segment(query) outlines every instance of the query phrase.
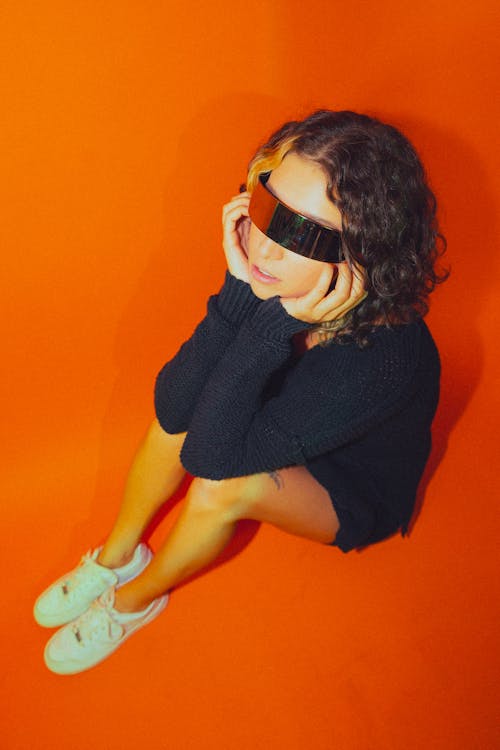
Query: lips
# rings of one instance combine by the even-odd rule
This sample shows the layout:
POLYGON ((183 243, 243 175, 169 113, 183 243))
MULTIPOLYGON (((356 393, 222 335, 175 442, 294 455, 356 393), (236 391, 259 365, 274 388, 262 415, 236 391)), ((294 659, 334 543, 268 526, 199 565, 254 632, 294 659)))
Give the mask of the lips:
POLYGON ((269 274, 266 270, 259 267, 255 265, 252 265, 251 271, 254 278, 263 283, 270 284, 277 283, 281 280, 269 274))

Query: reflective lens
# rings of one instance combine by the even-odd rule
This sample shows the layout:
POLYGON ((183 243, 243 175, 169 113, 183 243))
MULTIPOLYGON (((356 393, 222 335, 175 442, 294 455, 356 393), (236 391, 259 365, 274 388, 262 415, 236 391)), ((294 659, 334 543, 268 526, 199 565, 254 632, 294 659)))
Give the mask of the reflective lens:
POLYGON ((252 221, 265 235, 285 248, 306 257, 325 262, 338 263, 343 260, 341 233, 337 230, 325 227, 296 212, 281 202, 267 189, 266 183, 270 173, 259 176, 259 181, 252 194, 249 209, 249 214, 252 221))

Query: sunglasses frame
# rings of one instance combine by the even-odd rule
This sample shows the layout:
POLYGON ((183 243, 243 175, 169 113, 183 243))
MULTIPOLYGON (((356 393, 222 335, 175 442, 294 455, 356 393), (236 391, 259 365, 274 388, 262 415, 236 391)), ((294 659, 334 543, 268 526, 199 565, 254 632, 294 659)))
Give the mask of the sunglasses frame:
POLYGON ((266 184, 271 172, 259 175, 259 180, 251 196, 249 208, 249 215, 251 220, 259 230, 272 240, 285 248, 305 257, 324 262, 339 263, 344 260, 342 245, 342 233, 338 230, 326 227, 295 211, 275 197, 266 184))

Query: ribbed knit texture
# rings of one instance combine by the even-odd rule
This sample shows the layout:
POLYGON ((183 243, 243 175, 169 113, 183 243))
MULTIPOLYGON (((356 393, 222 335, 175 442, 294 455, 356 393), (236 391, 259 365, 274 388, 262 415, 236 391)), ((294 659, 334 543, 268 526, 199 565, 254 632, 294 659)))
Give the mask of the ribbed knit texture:
POLYGON ((156 379, 155 392, 155 406, 157 414, 162 416, 162 425, 166 431, 174 434, 187 431, 192 417, 193 411, 207 379, 215 365, 237 333, 245 317, 258 306, 260 301, 253 293, 248 284, 235 278, 226 272, 225 282, 219 294, 210 297, 207 306, 207 315, 197 327, 191 338, 183 344, 175 357, 163 367, 156 379))
POLYGON ((430 449, 430 426, 438 399, 439 357, 423 320, 391 330, 381 327, 372 334, 370 346, 362 350, 355 343, 317 346, 297 358, 292 354, 292 336, 308 326, 287 314, 278 298, 261 301, 253 295, 249 286, 227 274, 222 292, 209 300, 207 316, 172 361, 162 369, 156 384, 156 408, 159 421, 168 432, 188 431, 181 455, 184 466, 193 475, 215 479, 247 475, 302 464, 329 490, 342 526, 335 543, 345 550, 379 539, 407 525, 413 507, 417 485, 430 449))

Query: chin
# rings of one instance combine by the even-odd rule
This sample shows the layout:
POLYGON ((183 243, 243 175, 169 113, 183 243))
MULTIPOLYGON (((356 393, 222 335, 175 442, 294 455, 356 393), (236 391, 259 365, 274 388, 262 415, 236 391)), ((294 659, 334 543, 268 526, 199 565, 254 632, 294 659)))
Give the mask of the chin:
POLYGON ((263 285, 250 281, 250 285, 253 292, 259 299, 264 300, 268 299, 272 297, 277 296, 276 292, 271 289, 262 288, 263 285))

